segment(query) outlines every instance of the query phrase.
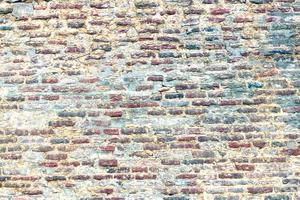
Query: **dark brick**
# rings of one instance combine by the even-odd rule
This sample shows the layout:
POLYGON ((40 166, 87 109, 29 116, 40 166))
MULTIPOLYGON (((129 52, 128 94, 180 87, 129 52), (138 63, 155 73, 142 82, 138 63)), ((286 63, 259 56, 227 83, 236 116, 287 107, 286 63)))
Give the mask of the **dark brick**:
POLYGON ((118 161, 116 160, 106 160, 102 159, 100 160, 99 161, 99 166, 108 167, 117 167, 118 165, 118 161))
POLYGON ((270 193, 274 190, 273 189, 272 187, 250 187, 252 188, 248 188, 248 192, 252 194, 257 194, 266 193, 270 193))

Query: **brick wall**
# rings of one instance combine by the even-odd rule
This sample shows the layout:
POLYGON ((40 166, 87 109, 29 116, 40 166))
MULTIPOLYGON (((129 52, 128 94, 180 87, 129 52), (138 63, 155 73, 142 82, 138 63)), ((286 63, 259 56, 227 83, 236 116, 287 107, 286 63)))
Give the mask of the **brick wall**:
POLYGON ((112 0, 41 1, 1 0, 0 6, 0 199, 19 200, 39 199, 124 200, 251 200, 299 200, 300 170, 300 149, 299 142, 300 116, 299 20, 300 3, 293 0, 112 0))

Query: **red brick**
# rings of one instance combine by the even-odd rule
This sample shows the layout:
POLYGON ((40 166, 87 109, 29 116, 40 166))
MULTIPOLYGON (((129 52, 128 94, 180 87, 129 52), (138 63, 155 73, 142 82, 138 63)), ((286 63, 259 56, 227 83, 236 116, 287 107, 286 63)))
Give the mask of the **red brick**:
POLYGON ((100 159, 99 162, 99 166, 108 167, 117 167, 118 165, 118 161, 116 160, 110 160, 104 159, 100 159))

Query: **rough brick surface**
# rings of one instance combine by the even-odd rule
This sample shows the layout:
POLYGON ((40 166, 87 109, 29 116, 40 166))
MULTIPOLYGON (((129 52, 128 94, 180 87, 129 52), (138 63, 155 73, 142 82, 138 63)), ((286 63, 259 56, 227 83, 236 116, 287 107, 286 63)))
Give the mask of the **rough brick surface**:
POLYGON ((299 11, 300 7, 296 0, 78 0, 71 1, 53 0, 45 1, 1 0, 0 8, 0 199, 21 200, 37 199, 122 200, 196 200, 201 199, 224 200, 300 200, 300 147, 299 143, 300 125, 299 11))

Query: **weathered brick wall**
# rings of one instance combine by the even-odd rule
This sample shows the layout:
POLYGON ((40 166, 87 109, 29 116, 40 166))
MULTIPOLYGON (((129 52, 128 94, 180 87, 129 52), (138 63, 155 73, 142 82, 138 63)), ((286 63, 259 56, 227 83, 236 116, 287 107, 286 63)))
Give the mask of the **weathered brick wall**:
POLYGON ((22 2, 15 0, 1 0, 0 5, 0 155, 0 199, 26 200, 31 199, 168 200, 194 200, 199 199, 228 200, 250 199, 273 200, 286 200, 299 199, 300 171, 299 148, 300 110, 299 89, 300 85, 299 50, 299 4, 294 0, 130 0, 95 1, 91 0, 22 2))

